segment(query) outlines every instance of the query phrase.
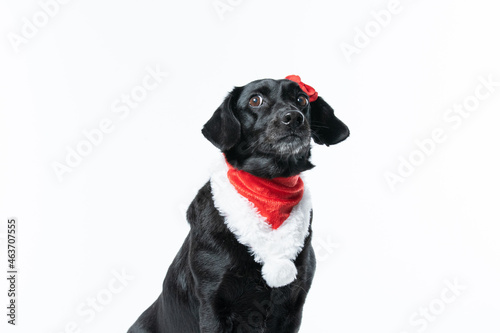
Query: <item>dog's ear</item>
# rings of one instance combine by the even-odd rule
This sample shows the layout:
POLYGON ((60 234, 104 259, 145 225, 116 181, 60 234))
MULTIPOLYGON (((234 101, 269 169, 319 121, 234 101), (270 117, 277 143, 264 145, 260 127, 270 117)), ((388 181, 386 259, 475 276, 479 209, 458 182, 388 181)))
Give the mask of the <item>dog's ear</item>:
POLYGON ((228 95, 223 102, 204 126, 201 133, 213 144, 222 151, 228 150, 238 143, 241 134, 241 125, 239 121, 236 117, 233 111, 233 107, 235 106, 239 93, 239 88, 237 87, 228 95))
POLYGON ((346 139, 350 133, 348 127, 334 115, 334 110, 324 101, 322 97, 318 97, 315 101, 310 103, 311 125, 312 136, 315 142, 319 144, 324 144, 327 146, 338 143, 346 139))

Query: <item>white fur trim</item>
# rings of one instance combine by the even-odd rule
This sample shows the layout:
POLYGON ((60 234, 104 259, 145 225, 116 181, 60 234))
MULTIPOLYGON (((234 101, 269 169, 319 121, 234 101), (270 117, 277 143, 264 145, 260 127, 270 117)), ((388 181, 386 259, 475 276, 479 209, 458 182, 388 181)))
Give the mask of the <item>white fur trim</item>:
POLYGON ((297 273, 296 267, 293 262, 304 246, 304 242, 309 233, 311 202, 308 188, 304 184, 304 192, 302 200, 293 208, 289 216, 279 228, 274 230, 258 212, 253 203, 238 193, 227 177, 228 169, 224 162, 224 166, 219 167, 211 177, 212 192, 215 206, 225 219, 225 223, 240 243, 248 247, 256 262, 262 264, 262 276, 270 287, 279 287, 287 285, 295 280, 297 273))

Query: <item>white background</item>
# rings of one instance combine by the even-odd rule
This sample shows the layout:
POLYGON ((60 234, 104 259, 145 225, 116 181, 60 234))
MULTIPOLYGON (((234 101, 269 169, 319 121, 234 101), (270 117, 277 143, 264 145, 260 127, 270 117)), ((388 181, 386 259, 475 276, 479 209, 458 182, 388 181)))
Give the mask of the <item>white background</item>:
POLYGON ((16 216, 19 224, 18 261, 19 271, 18 326, 6 325, 7 279, 0 282, 1 332, 124 332, 158 296, 165 273, 188 231, 183 213, 198 189, 208 180, 211 167, 220 154, 201 134, 200 129, 233 86, 266 77, 279 79, 297 73, 326 99, 351 130, 351 138, 334 147, 313 146, 313 162, 318 166, 307 173, 315 206, 314 242, 319 258, 315 281, 306 303, 301 332, 383 333, 444 332, 499 332, 500 293, 499 132, 500 86, 495 86, 468 117, 452 122, 444 117, 453 105, 473 100, 481 77, 500 83, 499 8, 492 0, 458 1, 401 0, 398 11, 382 29, 371 13, 386 9, 390 1, 220 1, 233 7, 220 15, 211 0, 173 1, 69 1, 44 23, 39 1, 2 0, 0 7, 0 174, 1 268, 6 272, 6 218, 16 216), (53 165, 64 162, 67 156, 104 118, 113 121, 113 132, 104 135, 100 143, 59 181, 53 165), (125 118, 113 112, 115 103, 142 84, 149 66, 169 73, 125 118), (386 179, 387 173, 397 174, 402 161, 411 157, 419 164, 391 189, 386 179), (38 31, 15 47, 11 41, 35 15, 40 20, 38 31), (371 36, 357 52, 346 58, 340 46, 360 44, 359 30, 369 27, 371 36), (435 129, 443 131, 446 141, 429 145, 425 156, 415 141, 430 140, 435 129), (121 284, 113 278, 118 271, 134 278, 121 284), (432 320, 418 316, 420 310, 431 307, 432 320), (453 294, 445 281, 467 288, 453 294), (92 298, 105 303, 92 310, 92 298))

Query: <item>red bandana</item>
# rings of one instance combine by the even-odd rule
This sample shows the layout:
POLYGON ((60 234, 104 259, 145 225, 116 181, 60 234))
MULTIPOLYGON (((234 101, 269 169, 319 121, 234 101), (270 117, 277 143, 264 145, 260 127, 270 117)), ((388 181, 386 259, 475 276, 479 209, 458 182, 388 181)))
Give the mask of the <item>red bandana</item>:
POLYGON ((299 84, 300 88, 309 96, 309 100, 310 102, 314 102, 318 98, 318 94, 313 87, 310 86, 302 82, 300 76, 296 75, 290 75, 284 78, 295 82, 299 84))
POLYGON ((240 195, 244 197, 254 204, 260 214, 273 229, 278 229, 289 216, 294 206, 298 204, 302 198, 304 190, 304 185, 302 180, 297 174, 297 176, 268 179, 258 177, 244 171, 236 169, 226 162, 229 168, 227 175, 230 182, 240 195))

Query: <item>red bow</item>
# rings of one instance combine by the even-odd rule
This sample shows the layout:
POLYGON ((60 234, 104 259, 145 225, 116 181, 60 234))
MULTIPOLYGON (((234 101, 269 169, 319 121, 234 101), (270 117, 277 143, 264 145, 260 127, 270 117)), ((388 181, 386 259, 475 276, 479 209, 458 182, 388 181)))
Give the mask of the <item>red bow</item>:
POLYGON ((300 88, 309 96, 309 100, 310 102, 314 102, 318 97, 318 93, 316 92, 314 88, 302 82, 300 76, 296 75, 290 75, 284 78, 295 82, 299 84, 300 88))

